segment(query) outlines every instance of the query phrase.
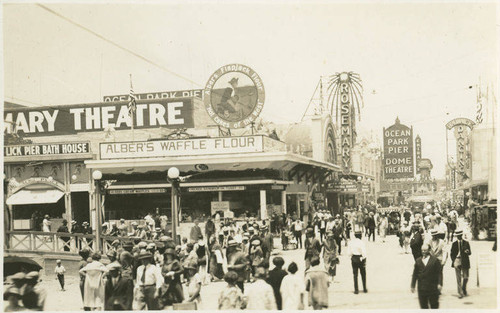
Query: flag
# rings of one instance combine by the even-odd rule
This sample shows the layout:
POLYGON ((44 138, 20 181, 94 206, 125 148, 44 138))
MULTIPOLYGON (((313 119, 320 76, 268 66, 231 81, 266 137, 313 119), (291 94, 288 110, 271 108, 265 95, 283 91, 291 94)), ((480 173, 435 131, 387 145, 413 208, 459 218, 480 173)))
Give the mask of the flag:
POLYGON ((136 109, 136 97, 133 90, 132 79, 131 74, 130 73, 130 86, 129 99, 128 108, 129 116, 131 116, 135 113, 136 109))

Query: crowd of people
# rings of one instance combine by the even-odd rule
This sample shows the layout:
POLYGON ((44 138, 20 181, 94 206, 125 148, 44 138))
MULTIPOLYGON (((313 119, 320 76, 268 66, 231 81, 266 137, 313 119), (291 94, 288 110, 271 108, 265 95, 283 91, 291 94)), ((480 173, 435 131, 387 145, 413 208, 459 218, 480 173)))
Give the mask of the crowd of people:
MULTIPOLYGON (((415 213, 408 209, 401 210, 396 218, 369 206, 360 206, 335 215, 321 209, 314 212, 306 223, 299 219, 284 215, 261 221, 253 218, 247 218, 237 223, 232 220, 209 217, 203 228, 196 219, 188 235, 177 243, 166 226, 166 219, 156 219, 147 214, 142 225, 132 222, 129 226, 123 219, 116 223, 107 222, 102 225, 103 235, 118 239, 110 239, 105 258, 98 252, 92 252, 80 243, 80 288, 84 310, 156 310, 172 307, 203 309, 203 287, 215 281, 223 281, 227 284, 218 297, 218 309, 241 309, 303 309, 309 306, 313 309, 328 308, 328 287, 333 283, 342 251, 342 246, 346 246, 352 269, 354 293, 368 293, 366 275, 367 241, 375 241, 376 235, 384 242, 390 226, 397 236, 403 253, 412 253, 415 263, 411 283, 411 292, 417 290, 421 308, 438 308, 439 296, 443 283, 443 268, 449 258, 456 274, 459 298, 466 296, 471 251, 469 243, 463 239, 463 229, 457 229, 458 215, 454 209, 415 213), (300 271, 297 262, 286 264, 275 248, 274 237, 281 237, 281 249, 304 249, 304 268, 300 271), (359 287, 358 276, 361 276, 362 289, 359 287)), ((37 287, 38 276, 30 272, 26 277, 10 276, 12 283, 6 290, 5 299, 9 300, 9 310, 14 310, 21 300, 27 309, 35 303, 43 310, 45 293, 37 287), (36 301, 24 300, 37 294, 36 301)), ((71 233, 91 233, 87 223, 79 224, 72 220, 71 233)), ((58 261, 54 271, 64 292, 64 266, 58 261)), ((57 232, 69 233, 68 225, 64 222, 57 232)), ((45 217, 43 224, 50 225, 49 218, 45 217)))

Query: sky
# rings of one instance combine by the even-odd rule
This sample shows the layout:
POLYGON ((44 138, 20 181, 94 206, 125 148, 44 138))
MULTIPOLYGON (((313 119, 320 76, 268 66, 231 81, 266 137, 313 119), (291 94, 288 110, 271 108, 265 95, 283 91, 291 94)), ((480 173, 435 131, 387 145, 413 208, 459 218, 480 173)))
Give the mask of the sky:
POLYGON ((223 64, 240 63, 249 66, 261 76, 265 86, 266 98, 262 117, 280 124, 299 121, 311 98, 320 77, 350 70, 360 74, 364 88, 364 106, 358 126, 364 133, 382 138, 382 129, 393 124, 397 117, 422 138, 422 155, 434 163, 433 176, 444 177, 446 157, 445 123, 458 116, 475 119, 476 103, 476 84, 497 83, 497 42, 499 26, 496 17, 498 11, 495 2, 454 3, 404 2, 351 3, 329 2, 231 2, 187 1, 189 2, 68 4, 44 3, 44 6, 102 36, 103 40, 35 4, 25 3, 3 4, 3 21, 4 100, 35 106, 98 102, 106 95, 128 94, 130 73, 137 93, 203 88, 210 75, 223 64), (110 40, 159 66, 153 65, 136 56, 113 45, 110 40))

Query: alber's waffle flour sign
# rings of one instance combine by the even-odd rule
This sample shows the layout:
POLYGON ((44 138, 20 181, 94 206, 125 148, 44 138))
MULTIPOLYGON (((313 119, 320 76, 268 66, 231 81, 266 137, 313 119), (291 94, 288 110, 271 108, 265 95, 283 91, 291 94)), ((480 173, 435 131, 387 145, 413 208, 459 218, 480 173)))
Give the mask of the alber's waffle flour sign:
POLYGON ((160 140, 140 142, 127 142, 105 143, 100 143, 100 155, 101 159, 118 159, 141 158, 154 158, 184 156, 193 156, 223 154, 263 152, 263 135, 256 135, 254 136, 228 137, 214 138, 199 138, 172 140, 160 140))

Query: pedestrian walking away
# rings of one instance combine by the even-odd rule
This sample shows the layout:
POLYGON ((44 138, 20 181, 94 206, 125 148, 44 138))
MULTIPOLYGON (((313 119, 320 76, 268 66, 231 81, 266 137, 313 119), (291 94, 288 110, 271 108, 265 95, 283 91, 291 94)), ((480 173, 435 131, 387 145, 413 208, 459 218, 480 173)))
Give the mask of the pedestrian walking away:
POLYGON ((349 250, 349 255, 351 258, 351 263, 353 271, 354 285, 354 293, 357 294, 359 293, 358 280, 358 271, 361 276, 362 283, 363 287, 363 292, 367 293, 366 272, 366 248, 365 243, 361 240, 362 232, 356 231, 354 240, 353 238, 348 246, 349 250))

